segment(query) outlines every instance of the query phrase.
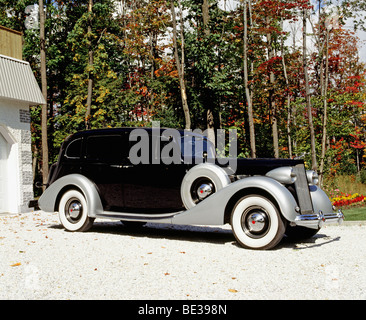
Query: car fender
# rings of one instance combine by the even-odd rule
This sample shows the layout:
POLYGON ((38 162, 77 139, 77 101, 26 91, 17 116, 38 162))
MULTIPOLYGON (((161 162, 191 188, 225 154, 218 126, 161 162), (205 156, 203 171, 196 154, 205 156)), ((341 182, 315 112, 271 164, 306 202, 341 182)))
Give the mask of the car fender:
POLYGON ((172 218, 172 223, 177 224, 206 224, 221 225, 225 223, 225 213, 231 200, 242 194, 252 194, 256 192, 268 194, 275 200, 280 212, 284 218, 290 221, 294 221, 296 217, 297 213, 295 209, 298 206, 296 201, 293 196, 287 188, 277 181, 271 178, 259 176, 244 178, 232 183, 226 187, 211 195, 206 199, 198 204, 194 207, 177 215, 172 218))
POLYGON ((95 218, 99 214, 103 212, 103 208, 101 200, 95 184, 90 180, 84 176, 79 174, 71 174, 60 178, 51 184, 44 192, 38 201, 39 206, 41 210, 48 212, 53 212, 58 210, 57 206, 60 198, 65 191, 72 189, 79 189, 84 195, 87 201, 88 207, 88 215, 95 218))
POLYGON ((320 212, 327 213, 331 213, 333 212, 333 208, 332 204, 330 200, 326 194, 322 189, 315 185, 310 185, 309 188, 310 194, 314 209, 314 213, 318 213, 320 212))

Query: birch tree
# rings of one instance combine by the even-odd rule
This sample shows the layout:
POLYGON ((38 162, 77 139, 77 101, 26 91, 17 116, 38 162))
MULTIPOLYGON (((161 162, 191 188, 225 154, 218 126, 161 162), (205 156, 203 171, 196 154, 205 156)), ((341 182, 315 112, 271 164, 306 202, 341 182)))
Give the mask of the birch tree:
POLYGON ((181 98, 183 109, 185 120, 185 129, 190 130, 191 128, 191 122, 188 103, 187 100, 185 80, 185 73, 184 44, 183 23, 182 14, 183 14, 182 10, 181 1, 179 0, 178 3, 179 4, 181 27, 180 25, 181 48, 181 59, 179 58, 177 40, 177 27, 175 9, 174 5, 174 1, 171 2, 171 6, 173 27, 173 35, 174 55, 177 69, 178 73, 180 88, 181 98))
POLYGON ((40 26, 40 50, 41 72, 41 83, 42 93, 46 102, 46 104, 42 106, 41 126, 42 146, 42 174, 43 190, 45 190, 48 178, 49 170, 48 140, 47 133, 47 109, 48 111, 47 102, 47 84, 46 61, 45 36, 45 19, 44 4, 43 0, 39 0, 40 26))

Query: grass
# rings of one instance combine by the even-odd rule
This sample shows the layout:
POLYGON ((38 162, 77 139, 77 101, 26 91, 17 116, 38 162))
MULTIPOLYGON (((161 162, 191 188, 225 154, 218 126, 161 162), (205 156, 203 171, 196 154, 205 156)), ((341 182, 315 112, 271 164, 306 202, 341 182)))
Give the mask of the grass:
POLYGON ((338 176, 325 178, 324 185, 323 189, 327 192, 328 196, 329 196, 337 189, 344 193, 352 194, 357 193, 361 194, 366 195, 366 184, 360 182, 360 180, 357 176, 353 175, 340 175, 342 176, 338 176))
POLYGON ((342 210, 344 214, 345 218, 345 221, 362 221, 366 220, 366 207, 356 207, 354 208, 350 208, 342 210))
MULTIPOLYGON (((334 197, 337 193, 342 192, 346 194, 351 194, 358 193, 362 195, 366 196, 366 184, 361 183, 359 177, 352 175, 349 176, 345 175, 341 175, 343 176, 329 177, 325 179, 323 188, 330 198, 334 197)), ((366 206, 360 206, 356 204, 355 206, 342 207, 342 210, 345 216, 345 221, 362 221, 366 220, 366 206)))

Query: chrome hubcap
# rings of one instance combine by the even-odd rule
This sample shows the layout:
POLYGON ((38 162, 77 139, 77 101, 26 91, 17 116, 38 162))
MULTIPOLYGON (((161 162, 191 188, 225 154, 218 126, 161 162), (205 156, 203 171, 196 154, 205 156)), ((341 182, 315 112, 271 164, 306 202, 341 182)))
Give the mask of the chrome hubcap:
POLYGON ((81 218, 82 217, 83 209, 81 202, 76 198, 72 198, 66 203, 65 208, 65 212, 67 220, 72 223, 77 223, 81 218))
POLYGON ((200 203, 198 202, 202 201, 212 194, 215 193, 215 187, 212 181, 209 179, 205 177, 201 177, 201 178, 196 179, 192 184, 190 192, 191 194, 192 200, 196 203, 200 203))
POLYGON ((268 232, 270 224, 270 220, 268 215, 264 208, 257 206, 253 206, 246 209, 243 213, 241 219, 241 223, 243 231, 250 237, 255 238, 260 238, 264 236, 268 232))
POLYGON ((254 232, 260 232, 265 228, 266 222, 266 216, 261 212, 256 212, 251 214, 250 214, 247 219, 247 223, 249 231, 254 232))
POLYGON ((81 211, 81 204, 77 202, 75 202, 71 204, 69 208, 69 214, 71 218, 76 219, 77 219, 81 211))
POLYGON ((212 185, 208 184, 201 184, 197 190, 197 194, 199 199, 201 200, 205 198, 212 193, 212 185))

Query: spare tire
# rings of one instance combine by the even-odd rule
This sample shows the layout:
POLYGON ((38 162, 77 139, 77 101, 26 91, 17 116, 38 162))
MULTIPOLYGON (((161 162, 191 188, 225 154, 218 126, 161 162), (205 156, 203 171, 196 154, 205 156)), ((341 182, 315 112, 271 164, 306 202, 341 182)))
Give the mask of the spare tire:
POLYGON ((190 209, 205 199, 212 194, 225 187, 230 183, 230 179, 224 170, 216 165, 209 163, 202 163, 190 169, 186 174, 183 179, 181 187, 181 197, 184 205, 186 209, 190 209))

